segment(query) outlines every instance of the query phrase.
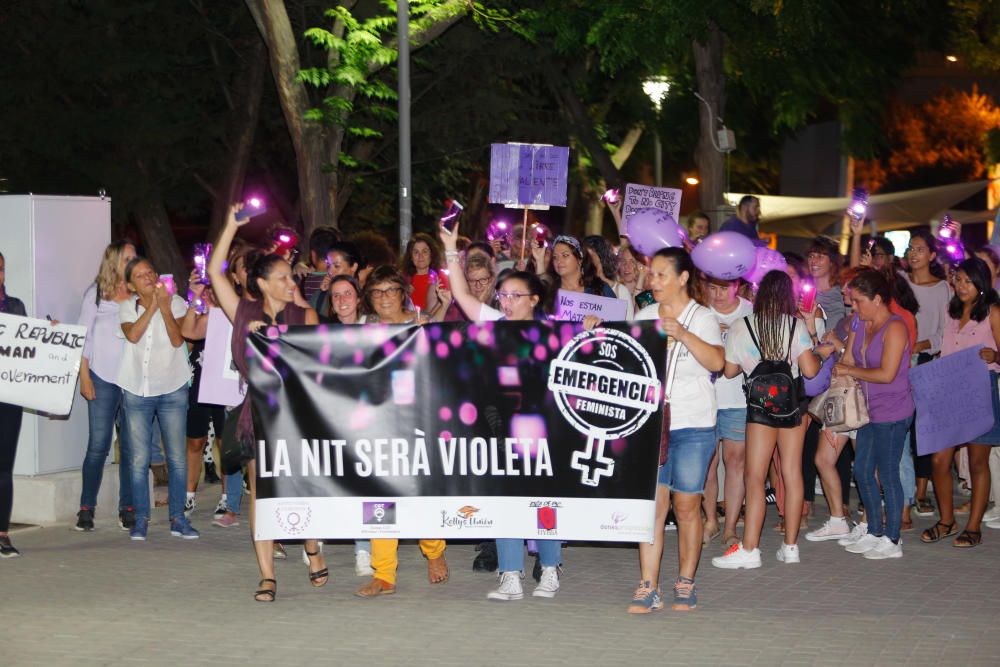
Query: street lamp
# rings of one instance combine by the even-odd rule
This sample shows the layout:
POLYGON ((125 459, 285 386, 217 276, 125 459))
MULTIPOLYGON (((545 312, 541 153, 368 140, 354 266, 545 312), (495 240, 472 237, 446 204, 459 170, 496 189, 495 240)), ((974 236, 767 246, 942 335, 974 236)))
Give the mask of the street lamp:
MULTIPOLYGON (((663 101, 666 97, 670 88, 670 83, 666 76, 659 75, 645 79, 643 83, 643 91, 651 100, 656 110, 658 117, 661 111, 663 101)), ((662 146, 658 132, 658 128, 654 125, 655 152, 654 150, 654 164, 655 182, 657 186, 662 186, 662 146)))

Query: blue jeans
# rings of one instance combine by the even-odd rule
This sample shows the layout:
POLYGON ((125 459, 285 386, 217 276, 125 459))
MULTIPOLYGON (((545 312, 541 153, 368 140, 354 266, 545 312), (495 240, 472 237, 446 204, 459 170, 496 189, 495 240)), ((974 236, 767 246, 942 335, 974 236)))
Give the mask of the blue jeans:
MULTIPOLYGON (((525 555, 524 540, 513 538, 501 538, 496 540, 499 568, 499 572, 524 571, 525 555)), ((558 540, 536 540, 540 564, 544 567, 555 567, 561 564, 561 550, 562 542, 558 540)))
POLYGON ((914 461, 912 453, 909 444, 911 436, 908 430, 906 437, 906 444, 901 455, 900 468, 900 479, 902 487, 904 499, 904 505, 915 505, 916 479, 914 461))
POLYGON ((243 492, 243 479, 242 468, 236 472, 224 477, 224 491, 226 495, 226 505, 228 510, 236 514, 240 514, 240 508, 243 492))
MULTIPOLYGON (((89 426, 89 435, 87 449, 82 468, 82 489, 80 506, 92 509, 96 506, 97 497, 102 481, 105 464, 112 445, 113 428, 120 415, 123 390, 115 384, 106 381, 90 370, 90 375, 95 391, 95 398, 87 403, 89 426)), ((119 495, 118 512, 133 506, 129 463, 131 454, 126 430, 118 421, 120 454, 119 475, 119 495)))
POLYGON ((900 538, 903 489, 900 480, 900 463, 902 451, 906 444, 906 435, 912 419, 911 416, 898 421, 885 423, 871 423, 859 429, 856 442, 855 477, 859 493, 864 504, 868 523, 868 533, 877 536, 884 535, 897 542, 900 538), (879 480, 884 494, 886 521, 883 527, 881 509, 879 480))
POLYGON ((354 544, 355 546, 355 553, 362 551, 368 552, 370 555, 371 551, 371 540, 355 540, 354 544))
POLYGON ((171 519, 183 517, 186 494, 186 443, 185 436, 189 386, 185 385, 171 393, 157 396, 143 397, 124 391, 124 414, 130 442, 134 443, 131 454, 130 471, 136 518, 150 519, 149 481, 149 469, 151 452, 150 433, 154 417, 158 418, 165 448, 168 473, 169 515, 171 519))

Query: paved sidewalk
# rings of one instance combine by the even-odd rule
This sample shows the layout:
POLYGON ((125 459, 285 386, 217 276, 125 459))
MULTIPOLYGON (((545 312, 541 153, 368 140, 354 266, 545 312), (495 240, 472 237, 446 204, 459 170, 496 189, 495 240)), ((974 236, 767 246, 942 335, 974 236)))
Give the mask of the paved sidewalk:
MULTIPOLYGON (((83 534, 67 526, 14 532, 13 539, 25 557, 0 562, 3 619, 0 623, 0 665, 424 665, 438 667, 465 665, 854 664, 1000 665, 1000 579, 997 575, 1000 531, 985 531, 983 546, 962 552, 945 543, 921 545, 917 531, 905 534, 903 560, 867 561, 831 544, 800 541, 803 563, 783 566, 773 558, 780 537, 771 530, 776 514, 771 507, 763 543, 764 567, 754 571, 722 571, 708 561, 722 549, 716 541, 704 553, 698 578, 699 608, 688 615, 668 610, 640 618, 624 612, 638 576, 635 547, 572 545, 564 551, 565 574, 556 600, 532 598, 530 576, 523 601, 502 603, 485 600, 495 577, 471 572, 472 544, 452 544, 447 551, 452 580, 440 587, 427 584, 425 563, 414 543, 402 543, 398 594, 370 601, 351 594, 363 580, 354 576, 352 547, 346 543, 326 546, 332 579, 324 589, 310 588, 298 546, 288 546, 289 560, 277 563, 278 597, 274 604, 257 604, 250 599, 258 577, 246 526, 226 530, 209 525, 218 487, 209 486, 192 520, 203 539, 188 542, 169 536, 164 510, 156 510, 147 543, 132 543, 107 514, 98 514, 98 531, 83 534)), ((664 580, 671 582, 676 569, 676 534, 668 533, 664 580)), ((932 519, 917 520, 918 530, 931 525, 932 519)))

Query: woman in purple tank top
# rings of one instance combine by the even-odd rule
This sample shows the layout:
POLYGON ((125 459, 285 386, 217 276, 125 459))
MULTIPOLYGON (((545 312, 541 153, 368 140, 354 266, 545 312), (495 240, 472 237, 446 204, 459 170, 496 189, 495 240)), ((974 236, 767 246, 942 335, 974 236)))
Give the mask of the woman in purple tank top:
POLYGON ((834 366, 834 375, 858 378, 867 399, 870 423, 859 429, 856 441, 855 477, 861 498, 867 510, 868 520, 867 532, 861 539, 847 546, 847 551, 864 555, 870 559, 901 558, 902 554, 900 536, 903 501, 903 493, 899 472, 901 458, 906 436, 914 411, 908 376, 909 336, 903 320, 890 312, 891 289, 885 277, 875 270, 865 270, 849 283, 853 305, 860 321, 850 334, 843 361, 834 366), (886 519, 883 526, 879 480, 884 494, 886 519))

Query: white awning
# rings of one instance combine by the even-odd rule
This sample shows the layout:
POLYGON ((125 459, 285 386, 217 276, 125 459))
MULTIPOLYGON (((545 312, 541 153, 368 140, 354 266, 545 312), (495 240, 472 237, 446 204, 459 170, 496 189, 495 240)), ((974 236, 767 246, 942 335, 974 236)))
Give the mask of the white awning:
MULTIPOLYGON (((951 207, 984 189, 989 181, 977 181, 906 191, 873 195, 869 198, 868 217, 875 220, 879 231, 885 231, 929 224, 933 220, 938 220, 948 211, 957 221, 970 223, 992 219, 994 214, 987 212, 950 211, 951 207)), ((836 231, 829 228, 840 223, 851 201, 850 197, 790 197, 766 195, 755 195, 760 199, 762 212, 759 227, 761 232, 794 237, 810 238, 822 234, 836 231)), ((733 207, 745 193, 726 193, 725 197, 733 207)))

